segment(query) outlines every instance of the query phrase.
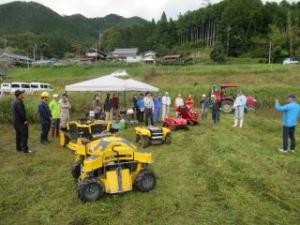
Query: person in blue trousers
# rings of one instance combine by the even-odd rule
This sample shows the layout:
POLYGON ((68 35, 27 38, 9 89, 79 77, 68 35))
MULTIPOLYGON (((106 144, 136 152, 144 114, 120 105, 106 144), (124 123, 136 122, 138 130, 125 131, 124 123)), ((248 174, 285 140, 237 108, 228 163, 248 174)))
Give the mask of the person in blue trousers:
POLYGON ((41 131, 40 142, 45 145, 49 143, 48 136, 50 130, 51 120, 52 115, 48 104, 49 95, 46 91, 41 94, 41 98, 42 100, 38 107, 39 114, 41 126, 41 131))
POLYGON ((162 101, 160 97, 159 96, 155 96, 154 99, 154 112, 153 116, 154 124, 155 124, 159 123, 160 119, 162 105, 162 101))
POLYGON ((283 146, 282 150, 280 147, 279 151, 282 152, 286 153, 290 150, 292 152, 294 152, 296 147, 295 132, 296 127, 298 122, 298 118, 300 117, 300 106, 297 101, 296 96, 292 94, 291 94, 287 96, 288 104, 284 105, 280 104, 279 100, 275 100, 275 109, 278 111, 283 113, 283 146), (289 139, 291 140, 290 148, 289 150, 288 147, 289 143, 289 139))

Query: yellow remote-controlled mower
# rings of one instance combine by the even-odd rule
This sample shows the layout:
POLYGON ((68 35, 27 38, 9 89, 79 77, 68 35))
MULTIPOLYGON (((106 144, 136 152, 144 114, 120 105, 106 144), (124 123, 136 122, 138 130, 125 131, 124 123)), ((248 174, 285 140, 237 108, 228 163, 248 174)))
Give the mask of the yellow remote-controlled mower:
POLYGON ((60 132, 60 142, 61 146, 66 147, 72 151, 74 151, 75 157, 75 162, 73 166, 71 171, 73 177, 77 179, 80 175, 80 169, 83 161, 85 157, 89 155, 88 149, 89 143, 95 140, 112 135, 111 130, 112 124, 109 122, 99 120, 91 121, 83 119, 67 123, 67 130, 60 132))
POLYGON ((136 137, 136 141, 137 143, 141 143, 142 147, 145 148, 152 144, 171 144, 172 140, 171 139, 171 131, 170 129, 165 127, 161 128, 157 127, 136 127, 135 130, 136 137))
POLYGON ((156 177, 152 170, 150 170, 148 165, 153 162, 151 153, 142 153, 138 152, 136 147, 128 141, 122 138, 111 136, 90 142, 87 146, 89 154, 84 160, 80 169, 81 172, 78 181, 78 196, 82 202, 98 200, 106 194, 117 194, 131 191, 134 189, 144 192, 148 192, 155 188, 156 182, 156 177))
POLYGON ((84 119, 79 119, 81 120, 69 122, 67 125, 67 129, 63 131, 60 132, 60 145, 74 151, 77 151, 78 147, 82 145, 82 141, 86 142, 94 140, 101 138, 105 136, 111 135, 112 127, 112 123, 110 122, 98 120, 92 121, 84 119))

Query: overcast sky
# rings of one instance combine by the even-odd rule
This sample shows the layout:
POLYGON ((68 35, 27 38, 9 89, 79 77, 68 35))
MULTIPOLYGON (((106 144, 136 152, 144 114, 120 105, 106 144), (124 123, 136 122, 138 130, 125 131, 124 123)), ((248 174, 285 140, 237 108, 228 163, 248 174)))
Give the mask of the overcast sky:
MULTIPOLYGON (((150 20, 153 18, 155 19, 159 19, 163 11, 165 11, 168 17, 176 19, 180 12, 183 14, 189 10, 197 9, 197 8, 205 6, 209 2, 218 2, 221 0, 35 0, 38 2, 52 9, 60 14, 65 15, 70 15, 79 13, 87 17, 102 17, 108 14, 113 13, 118 14, 125 17, 138 16, 150 20)), ((0 4, 14 1, 12 0, 0 0, 0 4)), ((282 0, 272 0, 276 2, 280 2, 282 0)))

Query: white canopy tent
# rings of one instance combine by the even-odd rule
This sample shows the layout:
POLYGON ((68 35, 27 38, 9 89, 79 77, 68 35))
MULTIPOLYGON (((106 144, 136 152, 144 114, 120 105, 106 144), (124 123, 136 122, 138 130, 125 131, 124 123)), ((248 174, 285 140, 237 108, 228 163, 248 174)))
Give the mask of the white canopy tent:
POLYGON ((122 79, 110 76, 103 76, 105 77, 100 77, 98 78, 85 81, 65 86, 65 90, 71 92, 77 91, 82 92, 95 92, 99 91, 108 92, 106 91, 122 92, 126 91, 126 86, 122 79))
POLYGON ((65 90, 69 92, 77 92, 75 91, 84 92, 157 92, 160 90, 159 89, 155 87, 145 83, 131 79, 124 80, 108 75, 109 76, 105 76, 77 83, 65 86, 65 90))
POLYGON ((159 88, 153 86, 143 82, 132 79, 126 79, 128 80, 124 80, 129 89, 132 88, 131 92, 132 91, 145 92, 158 92, 159 90, 159 88))

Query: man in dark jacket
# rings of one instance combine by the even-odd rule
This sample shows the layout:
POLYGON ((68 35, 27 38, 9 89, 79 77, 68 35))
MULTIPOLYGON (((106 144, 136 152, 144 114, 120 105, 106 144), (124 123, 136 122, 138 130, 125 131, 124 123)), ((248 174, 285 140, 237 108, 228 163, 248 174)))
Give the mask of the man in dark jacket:
POLYGON ((13 124, 16 131, 16 147, 17 151, 22 151, 25 153, 29 153, 33 152, 28 148, 28 125, 26 113, 25 108, 23 101, 23 100, 25 96, 24 91, 17 90, 15 93, 16 98, 12 105, 13 124))
POLYGON ((105 120, 107 121, 112 120, 112 114, 113 102, 111 97, 110 99, 110 94, 107 94, 107 96, 105 100, 104 106, 105 116, 105 120))
POLYGON ((48 139, 48 135, 50 130, 51 122, 51 112, 48 105, 49 94, 47 92, 43 92, 41 95, 41 98, 42 100, 38 108, 40 118, 41 128, 41 136, 40 138, 41 144, 45 144, 45 145, 49 143, 48 139))

